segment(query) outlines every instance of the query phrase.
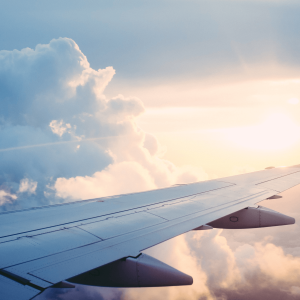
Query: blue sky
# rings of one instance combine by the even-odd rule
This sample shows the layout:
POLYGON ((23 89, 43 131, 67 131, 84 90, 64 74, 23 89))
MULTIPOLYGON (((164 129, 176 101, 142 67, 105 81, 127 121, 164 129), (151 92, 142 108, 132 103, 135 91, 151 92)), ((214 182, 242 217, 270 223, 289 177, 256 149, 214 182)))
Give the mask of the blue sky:
POLYGON ((67 37, 74 39, 95 69, 102 68, 111 65, 117 70, 116 78, 152 79, 162 79, 211 76, 221 73, 230 73, 238 71, 241 67, 241 58, 247 63, 260 63, 272 60, 293 67, 299 65, 298 55, 300 43, 297 36, 300 23, 299 16, 300 5, 295 1, 208 1, 196 0, 176 1, 84 1, 53 1, 49 2, 29 1, 8 1, 2 4, 0 23, 0 48, 8 50, 32 47, 39 43, 48 43, 52 38, 67 37))

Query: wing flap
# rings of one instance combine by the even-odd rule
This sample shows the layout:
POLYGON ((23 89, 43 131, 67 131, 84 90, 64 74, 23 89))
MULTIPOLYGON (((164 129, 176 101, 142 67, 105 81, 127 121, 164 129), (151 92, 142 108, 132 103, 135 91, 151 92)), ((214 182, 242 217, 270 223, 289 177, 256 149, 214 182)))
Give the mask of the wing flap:
POLYGON ((282 192, 299 184, 300 180, 300 172, 296 172, 298 173, 295 173, 278 178, 270 180, 257 184, 258 187, 266 188, 274 190, 278 192, 282 192))
POLYGON ((0 244, 0 268, 3 268, 46 256, 68 250, 90 244, 101 241, 102 240, 89 233, 78 228, 75 227, 67 229, 50 232, 46 234, 28 236, 0 244))
POLYGON ((1 275, 0 276, 0 283, 1 299, 4 300, 26 300, 30 299, 34 297, 40 293, 40 290, 35 289, 29 286, 23 285, 19 283, 1 275))

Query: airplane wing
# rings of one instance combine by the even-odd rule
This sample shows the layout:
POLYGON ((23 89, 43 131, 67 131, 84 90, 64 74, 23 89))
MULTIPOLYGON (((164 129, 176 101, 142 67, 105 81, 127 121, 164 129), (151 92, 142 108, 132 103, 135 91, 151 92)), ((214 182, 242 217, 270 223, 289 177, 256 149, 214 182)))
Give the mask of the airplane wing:
POLYGON ((250 228, 292 224, 296 221, 292 218, 261 207, 251 207, 255 204, 268 198, 276 198, 278 194, 300 183, 300 165, 292 167, 282 168, 273 168, 246 174, 143 192, 41 207, 9 212, 0 213, 0 292, 2 300, 30 300, 49 287, 72 287, 72 283, 100 286, 126 287, 167 286, 192 284, 191 277, 141 252, 142 251, 188 231, 212 228, 250 228))

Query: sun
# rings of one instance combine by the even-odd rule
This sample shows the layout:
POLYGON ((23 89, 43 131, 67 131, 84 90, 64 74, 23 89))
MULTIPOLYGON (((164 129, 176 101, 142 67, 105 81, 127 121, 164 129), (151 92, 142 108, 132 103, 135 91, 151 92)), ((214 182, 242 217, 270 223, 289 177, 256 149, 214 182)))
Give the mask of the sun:
POLYGON ((297 98, 290 98, 288 101, 289 104, 291 104, 295 105, 299 103, 299 99, 297 98))
POLYGON ((275 113, 268 116, 264 121, 259 124, 247 127, 243 127, 235 128, 224 129, 224 137, 231 142, 235 144, 249 149, 264 150, 280 150, 292 147, 295 144, 300 141, 300 126, 291 118, 287 115, 282 113, 275 113))

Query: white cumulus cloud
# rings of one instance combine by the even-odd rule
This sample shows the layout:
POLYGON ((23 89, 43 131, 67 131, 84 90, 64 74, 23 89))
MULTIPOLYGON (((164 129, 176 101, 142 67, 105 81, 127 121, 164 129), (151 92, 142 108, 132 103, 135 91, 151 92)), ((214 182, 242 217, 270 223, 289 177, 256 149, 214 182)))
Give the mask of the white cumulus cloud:
POLYGON ((18 192, 21 193, 28 192, 30 194, 35 194, 35 193, 37 186, 38 183, 34 181, 27 178, 23 178, 20 183, 18 192))
POLYGON ((0 159, 0 186, 14 194, 18 193, 18 198, 13 202, 5 202, 2 210, 66 201, 66 199, 81 199, 142 190, 205 179, 206 175, 203 170, 186 167, 178 168, 161 157, 165 150, 158 142, 155 136, 145 132, 136 125, 136 118, 145 111, 142 101, 135 97, 127 97, 117 93, 115 97, 108 99, 104 93, 105 88, 116 72, 112 67, 96 70, 91 68, 87 59, 73 40, 66 38, 55 39, 44 45, 37 45, 35 49, 26 48, 19 51, 0 51, 0 99, 1 103, 0 120, 0 138, 3 149, 12 149, 2 152, 0 159))

